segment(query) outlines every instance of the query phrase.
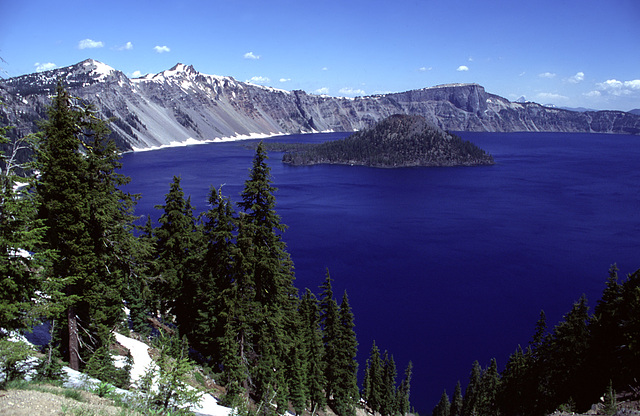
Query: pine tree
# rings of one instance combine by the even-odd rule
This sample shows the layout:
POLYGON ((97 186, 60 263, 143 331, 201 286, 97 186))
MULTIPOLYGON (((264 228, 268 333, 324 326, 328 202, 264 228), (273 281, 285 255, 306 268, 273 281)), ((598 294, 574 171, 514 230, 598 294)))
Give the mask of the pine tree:
POLYGON ((372 345, 365 372, 363 397, 372 413, 380 412, 383 398, 383 368, 380 355, 380 352, 374 341, 372 345))
POLYGON ((290 338, 286 336, 286 330, 294 327, 295 310, 297 299, 294 285, 293 264, 286 250, 286 244, 282 241, 281 234, 286 229, 275 210, 276 203, 274 194, 277 189, 273 186, 264 146, 261 142, 256 151, 249 177, 241 195, 242 201, 237 204, 243 211, 240 217, 237 239, 241 272, 245 275, 240 279, 245 279, 253 285, 253 301, 257 307, 254 314, 251 318, 253 335, 251 343, 256 359, 255 365, 250 368, 256 394, 262 402, 269 403, 274 397, 279 407, 285 406, 286 387, 284 363, 286 354, 291 348, 290 338))
POLYGON ((159 313, 166 320, 171 320, 168 314, 170 308, 183 334, 189 336, 192 330, 194 306, 194 299, 199 271, 199 263, 202 246, 202 234, 196 223, 190 198, 185 199, 180 183, 182 178, 174 176, 169 191, 165 197, 165 205, 155 206, 164 211, 159 220, 160 226, 155 230, 157 257, 157 274, 152 284, 153 293, 157 298, 156 302, 159 313))
POLYGON ((380 412, 383 416, 390 416, 396 413, 396 380, 397 374, 396 367, 393 355, 389 355, 387 351, 385 351, 383 360, 382 389, 380 412))
POLYGON ((304 353, 304 360, 306 363, 306 384, 307 398, 312 415, 318 410, 323 410, 326 403, 326 399, 324 395, 324 387, 326 383, 324 372, 324 347, 322 341, 322 332, 320 327, 318 303, 317 299, 309 289, 306 289, 300 303, 300 314, 302 329, 302 343, 301 348, 304 353))
POLYGON ((325 389, 326 399, 331 398, 336 390, 336 385, 338 381, 338 368, 341 364, 338 355, 338 341, 340 330, 340 322, 338 306, 333 296, 332 285, 332 279, 327 269, 325 281, 320 287, 322 289, 320 305, 321 307, 321 323, 323 332, 324 356, 324 364, 326 384, 325 389))
POLYGON ((482 373, 482 370, 478 361, 474 361, 465 393, 463 401, 463 416, 474 416, 479 414, 478 409, 480 389, 480 385, 482 373))
POLYGON ((450 416, 450 407, 451 405, 449 399, 445 389, 443 392, 439 401, 433 410, 432 416, 450 416))
MULTIPOLYGON (((44 314, 42 310, 36 311, 37 304, 32 301, 36 296, 38 290, 42 289, 41 279, 33 271, 43 266, 46 258, 40 253, 35 253, 43 237, 44 230, 41 222, 36 219, 37 209, 37 201, 31 189, 33 178, 19 178, 14 170, 19 167, 15 164, 16 152, 24 146, 19 144, 13 146, 11 154, 7 155, 0 152, 0 209, 0 327, 8 331, 26 329, 32 326, 34 319, 44 314), (26 184, 19 193, 13 188, 18 186, 18 181, 26 184)), ((0 127, 0 145, 8 142, 6 135, 8 127, 0 127)), ((24 147, 31 146, 25 143, 24 147)))
POLYGON ((359 390, 357 384, 357 376, 358 364, 356 360, 357 352, 357 344, 356 335, 354 331, 354 318, 348 301, 348 297, 345 290, 340 306, 339 313, 339 322, 337 344, 336 342, 337 362, 338 366, 333 370, 337 380, 334 386, 334 394, 333 403, 334 409, 339 416, 351 416, 355 415, 355 408, 359 398, 359 390))
POLYGON ((36 151, 36 168, 42 172, 36 188, 39 202, 39 215, 47 229, 44 248, 54 251, 52 265, 47 270, 49 285, 46 292, 60 309, 66 309, 67 324, 61 337, 71 368, 78 369, 85 349, 92 351, 108 343, 111 329, 121 320, 124 276, 131 269, 130 248, 133 243, 129 236, 133 198, 119 191, 119 187, 128 180, 114 171, 119 167, 119 155, 113 144, 106 139, 108 132, 105 123, 97 118, 90 106, 79 108, 59 82, 52 105, 48 110, 48 120, 42 123, 42 138, 36 151), (88 335, 81 341, 81 333, 88 335))
POLYGON ((483 373, 480 380, 479 396, 477 410, 479 414, 489 416, 499 416, 499 411, 496 399, 500 388, 500 376, 498 372, 496 359, 494 358, 487 369, 483 373))
POLYGON ((462 392, 461 385, 460 381, 458 381, 455 387, 453 396, 450 409, 450 416, 462 416, 463 402, 462 392))
MULTIPOLYGON (((555 327, 551 337, 550 350, 547 354, 549 358, 548 372, 553 401, 549 404, 554 408, 572 398, 576 403, 579 409, 590 406, 590 397, 584 397, 590 390, 588 385, 590 376, 585 372, 585 366, 590 336, 588 327, 589 319, 586 296, 582 296, 578 302, 574 303, 573 308, 564 316, 563 320, 555 327)), ((554 410, 550 408, 546 410, 554 410)))
POLYGON ((123 320, 122 303, 126 285, 136 273, 134 255, 137 249, 137 242, 132 233, 135 217, 133 213, 137 197, 124 192, 119 188, 129 183, 130 179, 116 171, 121 167, 120 154, 113 141, 108 139, 109 131, 105 123, 95 118, 93 107, 89 106, 84 109, 83 119, 89 120, 82 133, 87 137, 86 150, 87 171, 86 180, 89 186, 89 192, 87 196, 88 214, 87 228, 89 232, 94 260, 94 268, 83 285, 84 301, 82 305, 85 309, 82 315, 87 316, 89 321, 86 325, 90 332, 98 334, 98 343, 93 347, 98 348, 109 344, 111 340, 110 333, 117 324, 123 320))
POLYGON ((527 363, 528 361, 520 345, 509 358, 502 374, 501 385, 498 394, 498 406, 503 414, 525 414, 530 407, 530 399, 527 395, 527 374, 528 370, 527 363))
POLYGON ((235 281, 235 256, 238 250, 235 241, 235 235, 237 231, 237 223, 232 204, 229 199, 222 196, 221 190, 211 188, 208 200, 210 207, 204 214, 203 230, 205 245, 205 252, 200 279, 194 293, 194 304, 195 308, 191 344, 203 355, 214 362, 220 362, 218 340, 224 336, 226 324, 229 318, 228 312, 233 298, 228 298, 231 289, 235 281))

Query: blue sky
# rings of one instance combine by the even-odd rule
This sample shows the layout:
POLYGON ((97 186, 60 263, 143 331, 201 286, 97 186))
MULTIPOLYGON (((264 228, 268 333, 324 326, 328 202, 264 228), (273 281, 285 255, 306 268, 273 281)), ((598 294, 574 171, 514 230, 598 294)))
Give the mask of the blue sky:
POLYGON ((640 107, 640 0, 489 0, 481 1, 459 0, 329 0, 312 2, 303 0, 156 1, 82 1, 0 0, 0 50, 2 77, 10 77, 73 64, 92 57, 132 76, 161 72, 179 62, 192 65, 201 73, 230 76, 237 79, 289 90, 297 89, 336 96, 351 96, 403 91, 448 83, 476 82, 489 91, 514 101, 524 95, 527 100, 561 106, 627 110, 640 107))

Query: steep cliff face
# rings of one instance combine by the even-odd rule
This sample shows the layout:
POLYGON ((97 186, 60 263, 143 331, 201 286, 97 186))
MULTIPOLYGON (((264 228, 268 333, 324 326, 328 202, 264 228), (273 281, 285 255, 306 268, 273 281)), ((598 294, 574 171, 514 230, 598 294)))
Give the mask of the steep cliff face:
POLYGON ((0 121, 15 126, 11 135, 24 135, 37 129, 36 120, 43 118, 58 79, 62 79, 71 94, 93 103, 103 117, 112 119, 113 136, 121 149, 146 148, 189 140, 206 140, 256 134, 266 135, 320 131, 358 131, 394 114, 419 115, 442 129, 462 131, 539 131, 623 133, 640 134, 640 116, 617 111, 577 112, 544 107, 534 103, 515 103, 487 92, 478 84, 454 84, 398 93, 354 98, 339 98, 313 95, 300 91, 286 91, 240 82, 228 77, 201 74, 191 66, 180 64, 158 74, 130 79, 121 72, 95 60, 87 60, 72 66, 0 81, 0 99, 7 105, 0 110, 0 121))

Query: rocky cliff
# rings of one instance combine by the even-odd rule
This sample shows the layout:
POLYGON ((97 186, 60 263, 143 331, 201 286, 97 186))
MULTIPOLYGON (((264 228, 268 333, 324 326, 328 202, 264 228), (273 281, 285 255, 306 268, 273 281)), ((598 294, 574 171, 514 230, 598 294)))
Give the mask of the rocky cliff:
POLYGON ((93 103, 104 118, 112 118, 113 136, 121 149, 146 148, 191 140, 202 141, 246 135, 263 135, 323 131, 359 131, 393 114, 419 115, 444 130, 461 131, 542 131, 640 134, 640 116, 618 111, 577 112, 546 107, 533 103, 517 103, 487 92, 478 84, 451 84, 398 93, 352 98, 341 98, 313 95, 300 91, 286 91, 240 82, 228 77, 201 74, 191 66, 178 64, 169 70, 139 78, 130 79, 121 72, 95 60, 87 60, 69 67, 0 80, 0 100, 6 105, 0 109, 0 122, 15 126, 10 135, 24 135, 37 129, 36 120, 44 118, 58 79, 62 79, 71 94, 93 103))

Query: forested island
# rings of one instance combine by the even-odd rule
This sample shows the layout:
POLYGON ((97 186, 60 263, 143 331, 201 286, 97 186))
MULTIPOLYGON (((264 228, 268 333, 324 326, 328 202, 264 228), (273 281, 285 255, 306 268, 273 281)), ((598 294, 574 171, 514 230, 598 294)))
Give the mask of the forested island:
POLYGON ((294 144, 279 148, 287 152, 283 157, 283 162, 295 165, 336 164, 359 165, 386 168, 424 166, 470 166, 494 164, 493 157, 473 144, 451 133, 441 130, 430 124, 421 116, 402 115, 398 114, 389 117, 379 122, 372 127, 355 133, 344 139, 317 144, 298 145, 294 144))

